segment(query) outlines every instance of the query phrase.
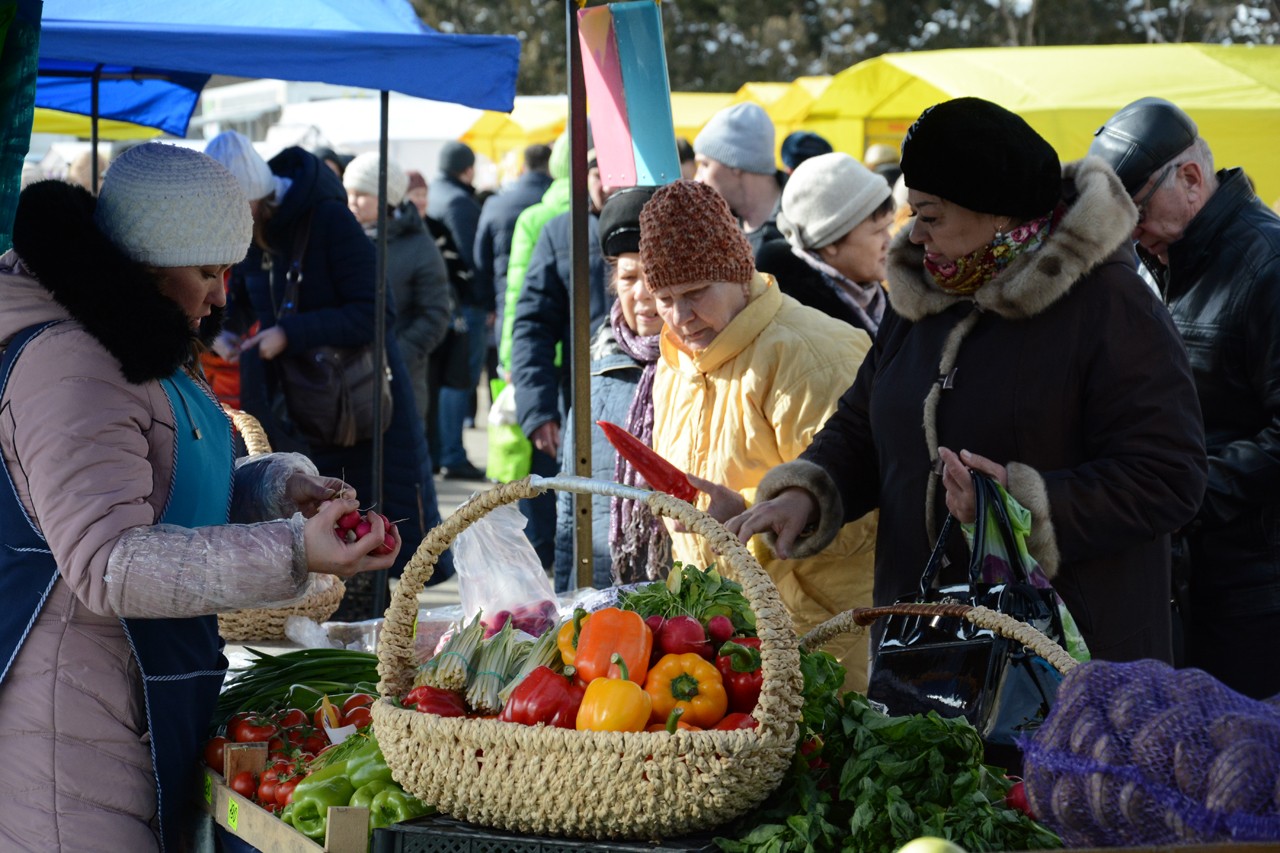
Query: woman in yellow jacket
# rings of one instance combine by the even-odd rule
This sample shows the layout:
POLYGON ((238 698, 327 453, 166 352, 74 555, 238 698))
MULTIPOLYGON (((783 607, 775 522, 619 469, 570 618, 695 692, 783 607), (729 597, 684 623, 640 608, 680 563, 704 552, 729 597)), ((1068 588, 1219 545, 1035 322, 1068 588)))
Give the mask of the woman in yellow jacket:
MULTIPOLYGON (((704 184, 683 180, 660 189, 641 211, 640 251, 646 279, 664 323, 654 387, 654 450, 688 473, 701 491, 700 506, 722 522, 744 510, 753 501, 756 486, 772 467, 798 457, 833 412, 871 345, 866 333, 785 296, 770 276, 756 272, 751 248, 722 196, 704 184)), ((800 633, 847 609, 871 604, 876 517, 873 513, 843 527, 824 551, 803 560, 778 560, 762 542, 752 541, 753 551, 773 579, 800 633)), ((868 653, 866 639, 844 636, 829 647, 849 670, 846 687, 865 691, 868 653)), ((705 568, 717 559, 700 537, 678 531, 673 534, 673 559, 705 568)))

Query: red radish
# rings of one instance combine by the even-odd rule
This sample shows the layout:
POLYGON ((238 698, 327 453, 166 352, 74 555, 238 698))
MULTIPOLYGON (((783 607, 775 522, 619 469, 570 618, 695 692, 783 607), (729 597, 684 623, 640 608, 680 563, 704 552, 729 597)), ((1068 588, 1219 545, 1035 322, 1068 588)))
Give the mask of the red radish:
POLYGON ((729 617, 722 615, 713 616, 707 623, 706 631, 713 645, 718 648, 731 638, 734 632, 734 627, 729 617))
POLYGON ((656 637, 663 625, 665 621, 664 617, 657 615, 652 615, 645 618, 645 622, 655 636, 656 637))
POLYGON ((1009 808, 1017 810, 1022 812, 1032 819, 1037 819, 1032 811, 1027 798, 1024 782, 1018 779, 1010 789, 1006 796, 1006 804, 1009 808))
POLYGON ((360 513, 356 510, 353 510, 340 517, 337 523, 337 527, 344 530, 354 529, 362 520, 360 513))
POLYGON ((357 538, 362 538, 368 535, 372 529, 371 523, 367 520, 363 520, 355 527, 355 531, 357 538))
POLYGON ((655 645, 661 647, 663 654, 676 654, 695 653, 711 661, 714 657, 714 651, 700 622, 695 617, 682 615, 667 619, 655 636, 655 645))
POLYGON ((384 556, 390 554, 395 550, 396 544, 394 535, 389 531, 384 534, 384 539, 383 543, 374 549, 371 553, 375 556, 384 556))

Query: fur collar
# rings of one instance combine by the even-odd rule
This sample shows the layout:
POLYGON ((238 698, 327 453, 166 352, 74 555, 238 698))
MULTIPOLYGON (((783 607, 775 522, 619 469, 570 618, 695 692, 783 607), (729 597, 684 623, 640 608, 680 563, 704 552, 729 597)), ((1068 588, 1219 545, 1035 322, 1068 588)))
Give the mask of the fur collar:
POLYGON ((155 276, 146 267, 129 259, 106 238, 93 222, 96 199, 84 188, 52 180, 35 183, 21 193, 15 217, 12 243, 23 264, 84 329, 119 361, 125 379, 134 385, 170 376, 191 356, 193 339, 185 313, 174 301, 160 294, 155 276))
POLYGON ((896 234, 889 255, 888 283, 890 300, 896 312, 912 322, 941 313, 959 301, 972 300, 979 308, 1009 319, 1022 319, 1040 314, 1069 292, 1073 284, 1129 241, 1137 220, 1137 211, 1114 172, 1099 158, 1088 158, 1063 166, 1064 191, 1069 207, 1061 222, 1038 252, 1024 255, 971 296, 958 296, 939 290, 923 267, 924 249, 908 241, 912 219, 896 234))

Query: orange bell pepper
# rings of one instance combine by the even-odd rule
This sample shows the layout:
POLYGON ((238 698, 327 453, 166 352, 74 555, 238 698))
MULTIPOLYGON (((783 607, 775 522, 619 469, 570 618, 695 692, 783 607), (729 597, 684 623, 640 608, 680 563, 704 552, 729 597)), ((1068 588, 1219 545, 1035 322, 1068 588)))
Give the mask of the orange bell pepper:
POLYGON ((577 647, 582 629, 591 616, 583 608, 577 608, 574 612, 573 618, 566 622, 560 629, 557 635, 557 645, 561 658, 565 666, 574 666, 577 647))
POLYGON ((684 708, 676 707, 672 712, 665 723, 651 723, 646 727, 645 731, 650 732, 659 732, 674 733, 677 729, 681 730, 704 731, 700 727, 689 724, 680 719, 684 712, 684 708))
POLYGON ((628 669, 621 655, 613 653, 611 662, 618 667, 621 674, 620 678, 603 677, 594 679, 587 687, 576 720, 576 730, 634 732, 643 731, 650 718, 651 706, 650 696, 636 682, 627 679, 628 669))
POLYGON ((653 633, 638 613, 614 608, 606 608, 592 613, 580 631, 573 664, 576 668, 578 681, 588 685, 601 677, 618 678, 619 668, 610 663, 614 654, 620 655, 629 674, 623 677, 639 685, 644 685, 653 643, 653 633))
POLYGON ((714 665, 695 653, 663 656, 649 672, 644 687, 652 702, 651 722, 665 722, 675 708, 684 708, 682 719, 689 724, 703 728, 710 728, 725 716, 728 706, 728 700, 721 675, 714 665))

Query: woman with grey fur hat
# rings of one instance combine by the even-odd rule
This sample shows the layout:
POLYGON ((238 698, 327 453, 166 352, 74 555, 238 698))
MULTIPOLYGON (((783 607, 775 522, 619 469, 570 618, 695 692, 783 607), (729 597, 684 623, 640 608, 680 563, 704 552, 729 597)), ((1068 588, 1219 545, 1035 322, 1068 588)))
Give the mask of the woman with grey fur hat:
POLYGON ((396 554, 373 556, 384 532, 380 518, 369 536, 347 545, 332 534, 338 517, 359 507, 355 493, 341 480, 321 477, 309 459, 293 453, 234 460, 231 424, 199 375, 192 351, 225 302, 223 276, 249 247, 252 224, 247 199, 232 175, 204 153, 152 142, 132 149, 116 159, 96 200, 84 189, 53 181, 30 185, 19 198, 12 250, 0 258, 0 407, 0 450, 8 475, 0 494, 0 597, 6 602, 0 620, 0 759, 12 771, 0 779, 0 845, 6 849, 177 850, 189 844, 191 776, 225 672, 215 613, 295 599, 313 571, 346 576, 390 567, 396 554))
MULTIPOLYGON (((901 164, 915 218, 893 239, 888 266, 889 306, 872 350, 836 411, 799 460, 774 468, 759 485, 759 502, 728 524, 744 541, 761 532, 780 556, 797 557, 822 548, 842 523, 880 509, 874 597, 879 606, 913 594, 946 512, 967 523, 975 514, 969 468, 992 476, 1032 514, 1029 550, 1049 574, 1097 659, 1172 658, 1169 534, 1194 518, 1206 480, 1204 438, 1186 354, 1166 311, 1138 276, 1128 242, 1138 213, 1107 164, 1091 158, 1061 167, 1054 149, 1018 116, 991 102, 963 97, 927 109, 906 133, 901 164)), ((952 568, 968 565, 962 554, 953 554, 952 568)))

